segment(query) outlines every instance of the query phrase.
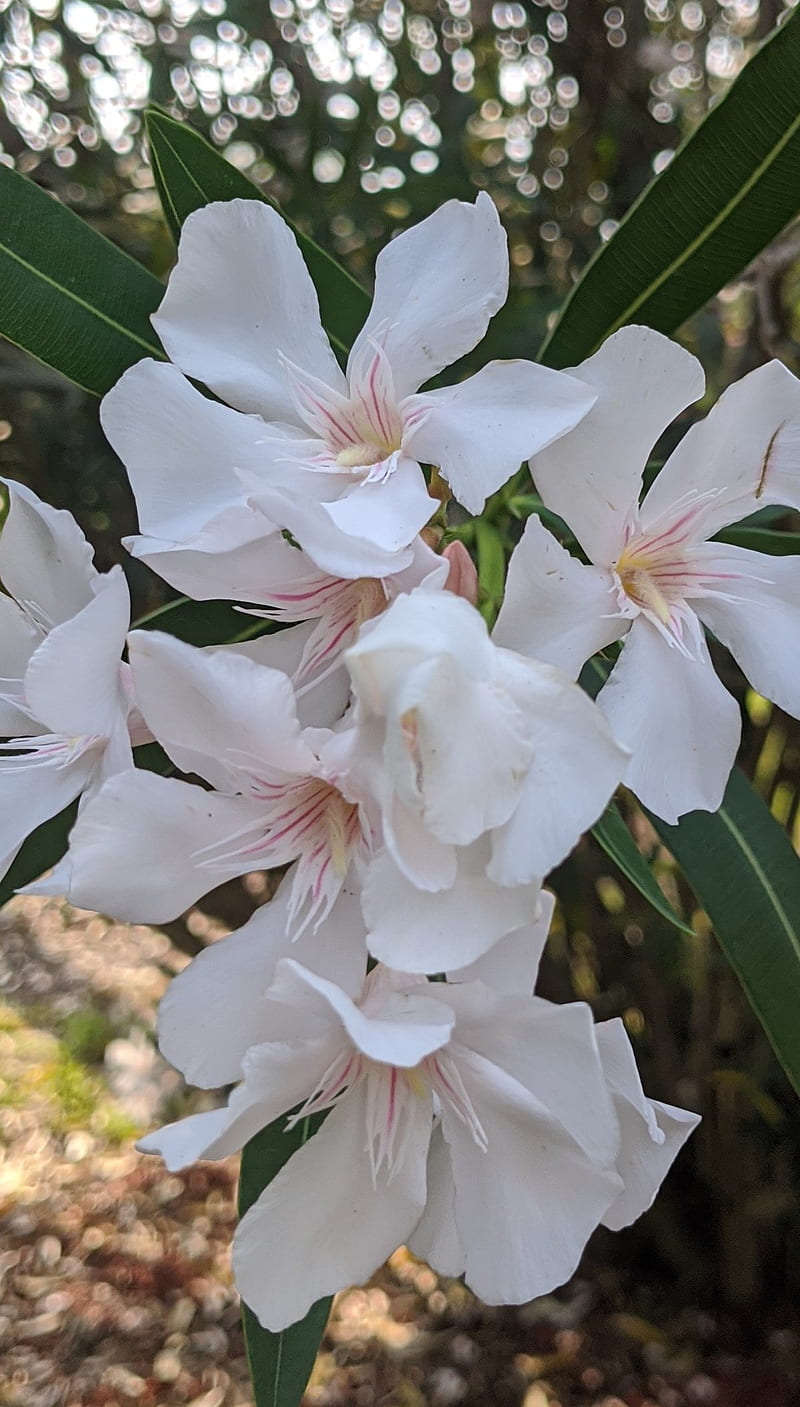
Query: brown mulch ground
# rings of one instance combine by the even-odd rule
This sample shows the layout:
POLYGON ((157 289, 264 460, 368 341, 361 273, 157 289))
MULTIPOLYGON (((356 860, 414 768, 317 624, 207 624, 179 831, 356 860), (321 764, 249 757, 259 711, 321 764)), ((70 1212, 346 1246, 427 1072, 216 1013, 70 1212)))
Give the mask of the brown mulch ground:
MULTIPOLYGON (((186 962, 162 934, 79 915, 60 904, 17 899, 0 920, 0 1402, 5 1407, 234 1407, 252 1402, 228 1251, 234 1223, 236 1160, 203 1164, 177 1177, 132 1149, 135 1134, 161 1120, 208 1105, 209 1096, 187 1096, 153 1048, 150 1036, 156 1003, 170 975, 186 962)), ((521 1407, 789 1407, 800 1402, 800 1335, 798 1323, 774 1323, 743 1349, 741 1328, 690 1308, 677 1309, 669 1292, 626 1290, 614 1268, 574 1283, 559 1295, 518 1309, 487 1310, 457 1282, 445 1281, 401 1250, 367 1288, 340 1295, 305 1400, 316 1407, 521 1407)))

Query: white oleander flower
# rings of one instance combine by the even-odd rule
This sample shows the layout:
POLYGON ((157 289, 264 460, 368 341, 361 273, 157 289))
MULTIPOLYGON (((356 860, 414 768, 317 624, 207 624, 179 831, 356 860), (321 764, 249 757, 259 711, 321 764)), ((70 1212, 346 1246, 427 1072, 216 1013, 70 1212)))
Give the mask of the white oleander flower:
POLYGON ((558 671, 493 645, 481 615, 467 601, 447 592, 429 592, 424 587, 398 597, 380 617, 363 625, 357 643, 345 654, 356 701, 350 775, 379 802, 385 847, 369 861, 364 883, 364 909, 374 956, 403 970, 425 972, 455 969, 471 962, 498 937, 532 918, 542 880, 601 814, 620 779, 626 759, 599 712, 582 690, 558 671))
POLYGON ((360 865, 372 844, 371 821, 364 805, 347 787, 349 733, 301 726, 294 692, 287 675, 229 649, 200 649, 155 631, 135 631, 129 637, 129 652, 137 699, 147 724, 177 767, 186 774, 202 777, 214 790, 137 768, 110 779, 81 813, 71 834, 68 853, 48 878, 36 884, 31 892, 65 894, 74 902, 132 922, 160 922, 176 916, 226 878, 294 862, 288 920, 295 932, 327 915, 352 867, 360 865))
POLYGON ((589 1235, 602 1220, 615 1227, 629 1223, 647 1207, 697 1116, 645 1100, 622 1023, 596 1028, 584 1002, 557 1006, 508 987, 538 964, 546 924, 506 940, 461 983, 433 983, 377 965, 364 981, 356 944, 345 952, 329 918, 318 933, 329 974, 341 950, 339 978, 260 950, 244 931, 221 941, 175 981, 168 999, 168 1055, 207 1086, 241 1078, 226 1107, 193 1116, 142 1139, 140 1149, 161 1153, 170 1169, 233 1152, 262 1128, 294 1110, 288 1124, 327 1111, 323 1125, 286 1163, 242 1219, 234 1240, 233 1269, 240 1292, 266 1328, 276 1332, 299 1320, 319 1297, 364 1280, 403 1242, 443 1274, 464 1275, 469 1286, 489 1303, 519 1303, 548 1292, 572 1275, 589 1235))
POLYGON ((575 677, 586 659, 623 636, 623 649, 597 700, 615 735, 632 753, 623 778, 646 806, 671 824, 691 809, 718 809, 740 740, 740 710, 713 670, 702 625, 728 647, 753 687, 793 715, 800 716, 800 558, 769 555, 708 539, 769 503, 800 508, 800 382, 777 361, 759 368, 728 389, 704 421, 690 427, 639 504, 643 471, 656 440, 677 414, 702 394, 705 377, 697 360, 677 344, 645 327, 626 327, 572 373, 600 392, 597 404, 575 432, 531 459, 532 474, 545 506, 566 520, 590 561, 586 566, 571 556, 534 517, 511 558, 505 598, 493 635, 497 643, 559 666, 575 677))
POLYGON ((92 550, 72 516, 45 503, 23 485, 6 480, 10 505, 0 538, 0 735, 8 741, 0 743, 0 876, 5 873, 27 835, 82 794, 90 797, 108 776, 132 766, 131 743, 145 740, 132 701, 128 668, 120 659, 131 616, 128 589, 121 567, 101 574, 92 565, 92 550))
POLYGON ((316 293, 293 234, 275 210, 258 200, 214 203, 190 215, 182 229, 178 260, 154 324, 173 364, 146 360, 130 369, 104 399, 101 416, 106 434, 128 470, 139 510, 141 535, 127 545, 168 580, 180 586, 183 554, 224 553, 234 572, 236 555, 280 530, 288 530, 321 570, 337 577, 385 577, 409 566, 413 540, 435 510, 419 463, 435 464, 461 502, 473 512, 534 452, 574 426, 592 405, 595 394, 567 375, 522 360, 494 362, 458 385, 420 393, 418 388, 475 346, 507 296, 507 241, 490 198, 482 192, 473 205, 452 201, 392 241, 377 258, 374 305, 342 371, 321 325, 316 293), (220 399, 212 402, 192 386, 190 377, 203 383, 220 399))

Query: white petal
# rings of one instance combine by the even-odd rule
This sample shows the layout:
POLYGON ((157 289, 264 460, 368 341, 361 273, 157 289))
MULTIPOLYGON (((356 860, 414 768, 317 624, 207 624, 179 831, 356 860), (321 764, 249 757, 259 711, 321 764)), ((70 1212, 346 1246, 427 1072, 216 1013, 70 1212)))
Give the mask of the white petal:
POLYGON ((32 712, 53 732, 69 736, 88 735, 110 738, 119 719, 128 713, 128 705, 123 696, 120 671, 122 651, 130 621, 130 601, 127 584, 121 568, 117 566, 97 581, 97 595, 76 615, 53 629, 32 656, 25 678, 25 695, 32 712))
POLYGON ((245 1081, 233 1091, 226 1107, 198 1114, 166 1126, 140 1140, 137 1145, 140 1151, 161 1153, 170 1171, 178 1170, 200 1159, 223 1158, 241 1149, 248 1140, 299 1103, 314 1089, 336 1051, 330 1040, 322 1039, 293 1044, 281 1043, 263 1044, 250 1050, 244 1062, 245 1081))
POLYGON ((195 600, 227 600, 257 604, 262 598, 262 586, 285 566, 288 554, 301 555, 284 540, 279 529, 261 512, 242 504, 225 509, 209 519, 203 529, 177 546, 168 538, 146 535, 123 538, 123 544, 134 557, 144 562, 179 591, 195 600))
POLYGON ((156 631, 134 631, 129 638, 129 650, 138 704, 148 725, 180 769, 187 773, 196 772, 224 792, 242 791, 245 781, 275 769, 283 773, 305 773, 315 768, 315 756, 302 740, 293 689, 285 673, 256 664, 237 652, 220 649, 203 650, 156 631))
POLYGON ((41 500, 29 488, 10 480, 2 480, 9 489, 9 511, 0 536, 0 579, 5 589, 38 622, 49 628, 72 617, 91 599, 97 574, 92 564, 93 552, 71 514, 65 510, 57 510, 41 500))
POLYGON ((231 874, 244 872, 241 866, 222 872, 203 867, 195 854, 229 834, 233 834, 261 815, 263 807, 242 797, 224 797, 173 778, 165 778, 140 769, 133 769, 110 778, 80 813, 72 831, 68 853, 49 878, 27 888, 25 892, 64 894, 78 907, 91 908, 124 921, 139 923, 160 923, 178 916, 201 896, 231 874))
POLYGON ((240 1222, 234 1239, 233 1266, 238 1290, 264 1327, 275 1333, 302 1318, 315 1301, 352 1283, 363 1283, 396 1248, 405 1242, 419 1219, 425 1202, 426 1154, 430 1136, 430 1110, 426 1100, 414 1101, 414 1122, 403 1164, 395 1167, 390 1181, 384 1166, 373 1182, 366 1150, 366 1083, 362 1083, 342 1100, 311 1139, 292 1156, 240 1222))
POLYGON ((589 1237, 621 1189, 616 1173, 587 1159, 540 1104, 517 1082, 480 1057, 466 1054, 459 1061, 459 1074, 489 1142, 486 1152, 477 1147, 466 1127, 446 1108, 443 1115, 443 1130, 451 1149, 456 1189, 455 1214, 459 1237, 466 1254, 466 1282, 480 1298, 491 1304, 517 1304, 545 1294, 565 1282, 573 1273, 589 1237))
POLYGON ((414 1255, 424 1260, 441 1275, 456 1277, 464 1273, 465 1263, 464 1251, 459 1240, 455 1220, 455 1192, 451 1155, 440 1128, 436 1126, 431 1138, 427 1169, 427 1199, 422 1218, 408 1241, 408 1247, 414 1255))
POLYGON ((374 1013, 358 1005, 336 984, 301 966, 291 958, 280 962, 269 995, 271 999, 294 1007, 303 985, 322 1000, 341 1023, 350 1041, 365 1057, 385 1065, 412 1068, 448 1043, 455 1017, 448 1006, 433 995, 434 989, 425 984, 410 983, 404 973, 384 973, 386 991, 381 992, 379 1005, 374 1013))
POLYGON ((403 407, 404 413, 421 412, 424 417, 419 428, 404 440, 404 450, 422 462, 438 466, 457 500, 473 514, 480 514, 488 497, 497 490, 518 470, 521 463, 573 428, 593 406, 597 394, 577 379, 524 360, 492 362, 458 385, 412 397, 403 407))
POLYGON ((32 624, 29 618, 8 595, 0 593, 0 680, 21 680, 24 675, 30 656, 41 640, 41 634, 32 624))
POLYGON ((40 824, 66 807, 86 786, 97 759, 89 753, 64 766, 63 754, 55 754, 49 764, 45 761, 30 762, 30 754, 10 757, 3 752, 0 756, 0 877, 4 875, 23 842, 40 824))
POLYGON ((479 981, 499 992, 514 996, 533 993, 555 906, 555 897, 550 891, 541 891, 538 917, 531 923, 526 924, 500 939, 479 959, 453 973, 447 973, 448 980, 463 983, 479 981))
POLYGON ((264 443, 266 428, 259 419, 240 414, 203 396, 174 366, 145 359, 128 370, 101 403, 101 422, 106 436, 126 468, 136 500, 141 533, 177 543, 197 535, 213 517, 236 504, 243 504, 247 494, 237 470, 262 476, 272 457, 264 443))
POLYGON ((276 211, 258 200, 235 200, 211 203, 187 217, 181 233, 177 264, 170 277, 165 297, 152 321, 169 356, 188 375, 206 384, 215 394, 239 410, 259 413, 265 420, 293 422, 296 418, 294 399, 281 362, 281 355, 333 386, 344 389, 344 380, 321 324, 316 291, 292 232, 276 211))
POLYGON ((734 656, 754 689, 794 716, 800 718, 800 556, 779 557, 716 543, 709 543, 703 554, 702 571, 721 574, 720 590, 692 600, 698 615, 734 656))
MULTIPOLYGON (((385 481, 364 481, 355 485, 347 494, 322 506, 333 524, 342 534, 371 543, 386 552, 396 552, 408 548, 436 510, 437 501, 429 497, 422 473, 417 463, 409 457, 401 456, 396 467, 385 481)), ((346 575, 354 575, 351 569, 346 575)), ((310 555, 315 555, 307 546, 310 555)))
POLYGON ((619 1148, 619 1127, 600 1058, 591 1010, 584 1001, 557 1005, 538 998, 499 992, 480 983, 454 985, 448 996, 457 1018, 453 1039, 518 1081, 548 1114, 592 1161, 613 1167, 619 1148))
POLYGON ((300 483, 292 493, 272 486, 267 491, 250 482, 248 500, 288 531, 320 569, 340 578, 385 577, 409 567, 413 558, 411 542, 417 530, 411 523, 425 523, 433 511, 419 467, 406 460, 391 478, 401 477, 393 489, 390 482, 355 483, 345 498, 321 502, 325 476, 315 475, 319 490, 311 494, 307 484, 300 483), (399 530, 393 515, 396 506, 404 526, 399 530), (388 538, 389 547, 377 541, 379 536, 388 538), (406 541, 399 547, 390 545, 403 537, 406 541))
POLYGON ((651 1205, 676 1155, 700 1120, 699 1114, 646 1098, 642 1089, 632 1048, 621 1019, 598 1023, 596 1033, 605 1075, 616 1106, 621 1128, 621 1149, 617 1162, 617 1169, 624 1182, 624 1190, 603 1217, 603 1224, 613 1230, 629 1225, 651 1205))
POLYGON ((611 572, 606 568, 585 565, 571 555, 543 525, 534 514, 528 520, 522 537, 511 555, 507 574, 504 600, 491 636, 495 643, 557 667, 574 680, 587 659, 619 638, 628 627, 628 622, 620 617, 616 591, 611 572))
POLYGON ((503 824, 514 811, 532 753, 527 716, 509 695, 495 687, 494 681, 467 680, 452 655, 435 656, 410 669, 404 684, 398 690, 388 722, 386 759, 402 801, 420 811, 428 830, 444 844, 469 845, 488 829, 503 824), (404 785, 404 772, 413 763, 411 786, 404 785), (477 738, 491 738, 491 747, 475 747, 477 738))
POLYGON ((274 898, 260 908, 242 928, 204 949, 170 984, 158 1010, 158 1043, 167 1060, 179 1069, 189 1083, 213 1089, 241 1078, 242 1061, 249 1047, 276 1038, 267 1025, 270 1010, 264 996, 281 958, 290 957, 332 980, 354 997, 361 991, 366 963, 365 932, 357 894, 344 890, 327 918, 317 930, 307 929, 294 942, 287 932, 293 875, 291 870, 284 878, 274 898))
POLYGON ((376 262, 375 295, 371 312, 352 349, 347 367, 359 365, 373 338, 384 347, 391 365, 398 399, 408 395, 474 347, 484 335, 490 320, 506 300, 508 283, 507 240, 490 196, 480 193, 473 205, 450 199, 425 220, 403 232, 383 248, 376 262))
POLYGON ((657 477, 642 506, 642 523, 645 527, 681 499, 690 502, 699 495, 709 495, 696 516, 697 541, 771 503, 800 509, 800 381, 779 362, 773 361, 753 371, 725 391, 706 418, 690 428, 657 477))
POLYGON ((435 893, 423 891, 409 882, 385 852, 370 863, 364 882, 362 904, 369 934, 368 945, 374 957, 403 971, 428 973, 454 971, 477 960, 504 935, 529 923, 536 910, 539 891, 538 882, 503 889, 492 883, 474 863, 471 853, 459 855, 460 867, 453 886, 435 893))
POLYGON ((607 567, 620 555, 625 522, 638 501, 643 470, 656 441, 675 417, 704 392, 704 377, 700 362, 676 343, 646 327, 628 326, 613 334, 593 356, 569 373, 599 392, 597 403, 571 434, 535 456, 531 464, 533 478, 546 506, 566 519, 592 562, 607 567))
MULTIPOLYGON (((287 674, 297 689, 296 675, 311 637, 318 627, 318 621, 310 620, 299 625, 286 628, 234 645, 220 647, 242 655, 258 664, 287 674)), ((350 701, 350 679, 344 664, 340 664, 323 677, 303 685, 296 695, 297 716, 302 728, 330 729, 342 719, 350 701)))
POLYGON ((704 643, 700 639, 701 657, 695 660, 670 647, 661 634, 642 616, 633 623, 618 660, 597 701, 618 740, 632 752, 623 779, 645 806, 672 825, 680 816, 695 809, 714 811, 719 808, 739 743, 741 724, 738 706, 717 677, 704 643))
POLYGON ((613 738, 600 713, 584 692, 554 669, 502 651, 509 684, 518 703, 527 713, 534 755, 514 815, 493 836, 493 857, 487 873, 496 883, 506 885, 522 884, 546 875, 565 858, 582 834, 598 819, 619 782, 626 763, 625 752, 613 738))
POLYGON ((429 832, 421 816, 404 806, 395 798, 383 815, 383 831, 387 850, 398 870, 417 889, 433 892, 449 889, 455 881, 457 870, 457 857, 453 846, 439 840, 429 832))

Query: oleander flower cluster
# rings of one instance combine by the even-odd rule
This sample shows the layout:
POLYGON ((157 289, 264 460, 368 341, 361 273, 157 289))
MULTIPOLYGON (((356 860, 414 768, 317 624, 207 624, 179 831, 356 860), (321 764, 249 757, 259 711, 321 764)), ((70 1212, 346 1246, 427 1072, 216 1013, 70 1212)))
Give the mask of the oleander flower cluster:
POLYGON ((0 786, 0 856, 4 873, 30 831, 78 798, 66 855, 30 888, 133 922, 166 923, 229 877, 280 869, 275 895, 239 930, 208 947, 171 984, 159 1013, 162 1052, 194 1085, 233 1088, 226 1105, 179 1121, 141 1140, 173 1169, 238 1150, 266 1125, 313 1130, 240 1221, 232 1255, 239 1289, 264 1326, 277 1331, 301 1318, 318 1298, 365 1279, 401 1243, 491 1303, 522 1303, 568 1279, 595 1227, 624 1227, 648 1207, 698 1116, 645 1097, 622 1021, 595 1022, 585 1002, 556 1005, 533 994, 554 902, 544 884, 624 784, 664 821, 719 806, 739 743, 739 707, 714 673, 704 627, 728 648, 755 689, 800 716, 800 560, 757 553, 716 536, 767 504, 800 508, 800 383, 775 361, 745 377, 687 432, 642 496, 643 475, 660 436, 705 388, 698 360, 647 327, 625 327, 568 374, 523 360, 493 361, 465 380, 439 385, 442 372, 478 345, 508 293, 507 244, 493 203, 482 193, 472 205, 452 201, 390 243, 377 260, 373 307, 343 366, 321 325, 315 290, 289 226, 258 200, 211 204, 189 217, 155 326, 170 360, 139 362, 103 400, 102 424, 132 483, 141 529, 125 546, 190 599, 231 601, 242 610, 240 642, 200 647, 153 628, 132 629, 123 571, 98 572, 76 523, 12 482, 0 545, 0 786), (510 558, 504 602, 492 630, 478 608, 477 570, 454 529, 527 462, 546 517, 567 525, 558 538, 533 514, 510 558), (611 669, 595 703, 575 680, 598 652, 611 669))

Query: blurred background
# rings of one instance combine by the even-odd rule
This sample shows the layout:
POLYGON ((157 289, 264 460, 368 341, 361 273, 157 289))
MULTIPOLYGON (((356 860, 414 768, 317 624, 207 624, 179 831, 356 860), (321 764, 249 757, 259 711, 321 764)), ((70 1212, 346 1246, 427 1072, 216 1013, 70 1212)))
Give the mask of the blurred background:
MULTIPOLYGON (((143 143, 142 109, 151 100, 195 127, 368 286, 377 249, 447 198, 489 190, 509 232, 513 290, 479 355, 532 355, 576 276, 640 192, 730 83, 786 8, 777 0, 540 0, 531 4, 462 0, 133 0, 110 6, 79 0, 0 0, 0 160, 27 174, 161 276, 175 259, 143 143)), ((366 1292, 342 1298, 308 1400, 321 1403, 607 1404, 778 1407, 800 1400, 800 1123, 796 1101, 691 895, 630 797, 625 815, 671 902, 695 932, 691 939, 654 914, 586 840, 552 881, 560 900, 540 990, 554 1000, 587 999, 600 1019, 621 1014, 634 1044, 648 1094, 702 1110, 705 1118, 649 1215, 627 1233, 595 1237, 576 1283, 543 1305, 491 1313, 401 1253, 366 1292)), ((173 1179, 132 1152, 132 1137, 158 1120, 205 1106, 162 1066, 151 1043, 155 1004, 170 973, 269 895, 257 878, 226 888, 165 933, 123 929, 56 904, 15 899, 0 920, 0 1280, 8 1276, 0 1318, 0 1403, 24 1407, 141 1402, 223 1407, 249 1399, 227 1259, 234 1164, 173 1179)), ((125 477, 99 432, 96 401, 8 345, 0 346, 0 471, 74 512, 96 549, 100 569, 125 558, 118 539, 136 525, 125 477)), ((707 367, 710 401, 731 381, 776 354, 797 372, 800 346, 800 227, 790 228, 680 334, 707 367)), ((750 691, 723 652, 717 661, 746 718, 742 765, 800 846, 800 733, 796 724, 750 691)), ((125 559, 138 613, 159 606, 171 592, 140 565, 125 559)), ((521 529, 508 493, 489 509, 510 547, 521 529)))

